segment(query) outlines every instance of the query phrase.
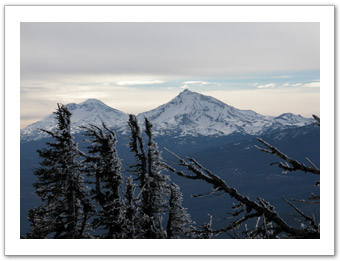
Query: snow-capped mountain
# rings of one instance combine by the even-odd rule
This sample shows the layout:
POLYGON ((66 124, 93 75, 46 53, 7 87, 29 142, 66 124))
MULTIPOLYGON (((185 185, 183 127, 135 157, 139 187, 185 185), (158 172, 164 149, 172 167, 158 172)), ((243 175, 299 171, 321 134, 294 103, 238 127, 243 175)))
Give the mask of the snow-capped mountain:
MULTIPOLYGON (((92 124, 100 127, 103 121, 108 127, 115 129, 117 131, 122 130, 127 127, 128 115, 125 113, 118 110, 112 108, 100 101, 95 99, 89 99, 79 104, 71 103, 66 105, 69 110, 72 114, 71 121, 71 129, 72 133, 76 133, 81 131, 80 126, 88 126, 92 124)), ((53 130, 56 126, 55 116, 53 113, 42 119, 42 120, 32 124, 21 130, 21 139, 26 141, 33 140, 37 140, 47 136, 47 134, 38 130, 40 129, 53 130)))
POLYGON ((313 119, 308 119, 301 116, 289 113, 283 114, 277 117, 267 116, 262 115, 250 110, 240 110, 226 104, 212 97, 203 95, 186 89, 169 102, 150 111, 139 114, 137 118, 141 119, 146 116, 154 125, 155 134, 167 135, 174 134, 182 136, 187 135, 191 135, 195 136, 200 135, 206 136, 213 135, 228 135, 234 133, 239 133, 253 135, 258 135, 284 129, 288 127, 294 127, 307 125, 311 123, 313 119))
MULTIPOLYGON (((137 116, 143 129, 143 120, 145 116, 154 124, 154 135, 180 136, 184 136, 188 135, 193 136, 225 136, 236 133, 240 134, 259 135, 288 128, 308 125, 314 120, 306 118, 299 115, 288 113, 283 114, 277 117, 262 115, 250 110, 240 110, 226 104, 212 97, 193 92, 186 89, 169 102, 150 111, 142 113, 137 116)), ((80 132, 79 126, 87 126, 91 124, 100 126, 103 121, 107 126, 117 131, 121 131, 126 132, 127 128, 128 115, 125 113, 110 107, 98 100, 90 99, 78 104, 72 103, 66 105, 72 114, 71 121, 73 133, 80 132)), ((39 139, 47 135, 38 129, 52 130, 56 125, 53 113, 39 121, 21 130, 21 139, 26 141, 39 139)))
POLYGON ((295 126, 302 126, 307 125, 311 123, 311 119, 302 117, 301 115, 297 115, 290 113, 284 113, 279 116, 274 118, 275 120, 285 126, 290 126, 288 125, 295 126))

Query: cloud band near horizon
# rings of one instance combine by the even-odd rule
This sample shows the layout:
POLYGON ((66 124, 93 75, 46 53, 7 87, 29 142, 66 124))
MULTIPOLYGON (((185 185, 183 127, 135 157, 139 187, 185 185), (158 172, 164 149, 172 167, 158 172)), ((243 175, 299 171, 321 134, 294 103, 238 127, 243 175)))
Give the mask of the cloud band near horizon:
POLYGON ((320 23, 21 23, 21 109, 22 127, 50 113, 54 108, 56 103, 80 102, 88 98, 97 98, 120 110, 133 113, 145 111, 168 101, 185 87, 202 93, 218 93, 218 98, 236 107, 255 110, 263 114, 269 114, 276 111, 300 113, 305 115, 319 110, 320 68, 320 23), (269 104, 266 109, 262 103, 267 99, 280 101, 283 96, 287 97, 287 102, 277 102, 275 111, 269 104), (243 94, 245 100, 249 100, 247 104, 235 96, 233 101, 225 97, 233 97, 238 92, 243 94), (304 106, 299 105, 297 96, 306 101, 304 106), (245 96, 250 94, 254 101, 245 96), (262 104, 256 104, 256 100, 262 104))

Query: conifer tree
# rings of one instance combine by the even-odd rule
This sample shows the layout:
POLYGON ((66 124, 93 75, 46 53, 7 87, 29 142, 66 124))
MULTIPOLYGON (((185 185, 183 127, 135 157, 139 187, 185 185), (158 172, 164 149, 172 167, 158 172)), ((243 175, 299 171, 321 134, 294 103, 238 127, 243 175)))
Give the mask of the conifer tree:
POLYGON ((71 127, 70 120, 71 114, 65 105, 58 104, 57 110, 54 115, 57 121, 57 126, 55 131, 41 130, 50 135, 52 141, 46 143, 48 147, 38 151, 39 155, 42 159, 40 166, 34 173, 38 180, 34 185, 37 194, 41 199, 42 205, 29 211, 29 219, 33 230, 27 234, 27 238, 85 238, 84 231, 87 225, 88 213, 91 207, 85 196, 85 189, 80 171, 80 167, 78 159, 81 155, 71 134, 71 127))
POLYGON ((183 237, 192 237, 194 228, 193 227, 193 222, 191 219, 190 215, 187 211, 187 209, 182 206, 183 197, 178 185, 172 182, 171 186, 171 190, 169 202, 169 216, 167 224, 167 238, 172 239, 177 239, 183 237))
POLYGON ((162 221, 163 215, 166 209, 166 202, 165 198, 168 196, 169 192, 167 185, 169 178, 160 172, 162 168, 160 162, 161 158, 156 144, 153 140, 152 133, 152 124, 145 118, 146 135, 148 136, 147 153, 145 151, 145 146, 137 120, 136 115, 130 115, 129 120, 129 124, 131 131, 131 137, 130 146, 131 150, 135 155, 136 163, 132 166, 137 174, 141 196, 141 208, 142 212, 141 223, 142 238, 166 238, 166 232, 162 226, 162 221))
POLYGON ((136 184, 133 183, 133 179, 131 176, 126 180, 125 201, 125 213, 124 211, 125 217, 123 227, 124 238, 135 239, 139 237, 140 225, 139 221, 140 219, 140 209, 138 203, 139 203, 139 199, 135 196, 136 184))
POLYGON ((117 154, 116 145, 117 140, 114 132, 112 131, 103 123, 103 129, 93 125, 89 127, 81 127, 86 131, 86 135, 92 139, 88 140, 91 144, 88 148, 89 155, 87 156, 85 161, 87 170, 86 172, 89 178, 90 183, 94 183, 96 187, 92 190, 91 197, 95 200, 95 204, 99 204, 99 209, 95 215, 93 222, 94 229, 100 228, 106 231, 100 236, 104 238, 123 238, 122 225, 124 218, 124 205, 121 196, 120 189, 123 179, 121 172, 121 162, 117 154))
MULTIPOLYGON (((148 138, 147 151, 148 172, 150 187, 150 204, 151 210, 153 214, 158 220, 160 229, 162 226, 161 222, 164 216, 164 213, 167 208, 168 200, 169 195, 170 197, 170 190, 168 182, 170 180, 168 176, 161 172, 165 170, 161 164, 162 158, 158 148, 157 143, 153 141, 152 125, 150 121, 145 117, 145 132, 148 138)), ((166 231, 162 231, 161 237, 163 237, 166 231)))

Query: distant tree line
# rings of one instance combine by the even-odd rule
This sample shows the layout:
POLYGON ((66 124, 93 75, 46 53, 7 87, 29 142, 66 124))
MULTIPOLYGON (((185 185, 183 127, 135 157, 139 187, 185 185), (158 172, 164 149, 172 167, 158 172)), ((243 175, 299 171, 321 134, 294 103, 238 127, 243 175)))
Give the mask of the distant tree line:
MULTIPOLYGON (((30 231, 21 238, 34 239, 50 238, 61 239, 154 239, 209 238, 225 232, 226 238, 320 238, 320 228, 313 216, 309 216, 293 205, 292 200, 283 199, 301 216, 300 227, 292 227, 285 222, 268 202, 261 198, 256 201, 251 200, 238 192, 219 177, 191 158, 185 160, 166 149, 171 154, 179 160, 179 165, 184 166, 189 172, 178 171, 163 160, 159 149, 153 138, 152 125, 148 119, 144 118, 145 130, 144 136, 135 115, 130 115, 128 123, 130 134, 129 148, 134 157, 134 163, 124 172, 116 147, 117 139, 115 133, 103 123, 102 126, 82 126, 84 141, 88 144, 86 153, 79 149, 71 133, 71 114, 66 106, 59 104, 55 114, 57 125, 55 130, 41 130, 49 135, 51 139, 46 144, 46 148, 37 151, 41 159, 40 166, 34 173, 38 180, 34 184, 36 194, 41 200, 41 205, 29 211, 28 216, 31 226, 30 231), (187 210, 182 205, 183 198, 179 186, 171 181, 168 171, 189 179, 199 179, 213 185, 212 193, 221 192, 228 194, 239 203, 232 207, 231 222, 221 229, 213 229, 212 215, 206 224, 196 227, 187 210), (254 224, 251 229, 247 224, 254 224)), ((279 157, 285 161, 278 166, 286 171, 300 170, 319 175, 319 169, 309 160, 311 168, 290 158, 263 140, 259 139, 266 148, 258 148, 279 157)), ((318 204, 319 197, 313 194, 305 203, 318 204)))

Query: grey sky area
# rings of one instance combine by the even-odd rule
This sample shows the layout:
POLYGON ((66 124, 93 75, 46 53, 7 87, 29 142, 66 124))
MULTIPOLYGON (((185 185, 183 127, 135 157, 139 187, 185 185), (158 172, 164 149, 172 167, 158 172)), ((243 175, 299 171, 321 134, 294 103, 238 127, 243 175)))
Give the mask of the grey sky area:
POLYGON ((167 101, 176 95, 187 82, 194 90, 199 84, 202 88, 196 90, 203 93, 212 94, 208 91, 224 91, 223 87, 235 83, 233 91, 246 89, 257 84, 260 95, 260 86, 269 87, 290 86, 318 85, 317 92, 319 96, 320 44, 320 32, 318 23, 21 23, 21 111, 22 127, 37 120, 53 111, 56 102, 78 102, 87 98, 99 98, 112 107, 134 113, 143 111, 167 101), (286 82, 264 81, 264 77, 273 78, 287 78, 286 82), (139 97, 144 95, 154 99, 144 100, 144 105, 139 97), (254 79, 253 83, 244 83, 243 79, 254 79), (300 71, 305 77, 295 78, 300 71), (131 97, 124 106, 122 100, 131 97), (128 96, 133 92, 137 97, 128 96))
POLYGON ((319 69, 319 47, 319 24, 315 23, 22 23, 21 28, 21 67, 23 76, 34 74, 43 75, 48 73, 53 74, 151 74, 197 76, 219 76, 228 74, 267 71, 282 71, 319 69))

